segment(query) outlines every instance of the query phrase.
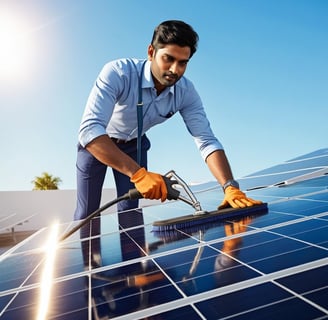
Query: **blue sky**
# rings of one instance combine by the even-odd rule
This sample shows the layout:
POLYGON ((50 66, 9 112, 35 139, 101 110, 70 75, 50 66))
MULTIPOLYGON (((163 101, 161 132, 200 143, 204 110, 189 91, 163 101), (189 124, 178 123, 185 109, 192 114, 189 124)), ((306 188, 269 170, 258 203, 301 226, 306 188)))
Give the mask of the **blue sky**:
MULTIPOLYGON (((235 176, 238 178, 314 150, 327 147, 328 85, 328 40, 328 1, 322 0, 260 0, 221 0, 215 1, 193 0, 138 1, 62 0, 0 0, 0 78, 1 144, 0 191, 31 190, 33 178, 45 171, 62 179, 59 189, 74 189, 77 133, 85 103, 96 76, 107 61, 123 57, 145 58, 154 27, 164 20, 179 19, 191 24, 200 36, 199 48, 190 62, 185 75, 192 80, 202 98, 213 130, 224 146, 235 176)), ((173 168, 186 182, 201 182, 213 179, 187 131, 180 116, 176 116, 149 131, 152 147, 149 157, 149 169, 163 174, 173 168)), ((108 171, 105 187, 113 187, 112 174, 108 171)))

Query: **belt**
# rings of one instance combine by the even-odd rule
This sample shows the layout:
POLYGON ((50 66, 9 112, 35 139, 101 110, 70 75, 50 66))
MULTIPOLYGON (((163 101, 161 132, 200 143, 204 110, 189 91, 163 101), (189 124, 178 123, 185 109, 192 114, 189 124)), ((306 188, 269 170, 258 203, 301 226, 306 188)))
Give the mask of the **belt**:
POLYGON ((131 143, 135 143, 137 142, 137 138, 136 138, 129 140, 125 140, 111 137, 111 140, 117 144, 122 144, 131 143))

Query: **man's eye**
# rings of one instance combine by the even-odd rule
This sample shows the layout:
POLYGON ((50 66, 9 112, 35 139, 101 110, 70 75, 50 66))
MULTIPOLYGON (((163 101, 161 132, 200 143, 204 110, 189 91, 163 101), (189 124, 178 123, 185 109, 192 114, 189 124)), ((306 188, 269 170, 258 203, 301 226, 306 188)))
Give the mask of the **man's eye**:
POLYGON ((163 56, 163 60, 166 62, 173 62, 174 61, 173 57, 167 56, 163 56))

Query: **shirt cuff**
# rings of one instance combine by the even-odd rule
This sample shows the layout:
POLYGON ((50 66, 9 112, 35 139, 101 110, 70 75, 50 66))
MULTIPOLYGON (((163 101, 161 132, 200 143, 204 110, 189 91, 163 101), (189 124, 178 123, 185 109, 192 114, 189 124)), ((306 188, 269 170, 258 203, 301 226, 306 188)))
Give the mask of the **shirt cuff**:
POLYGON ((79 143, 84 147, 92 141, 98 137, 107 134, 105 130, 101 127, 93 127, 92 129, 84 130, 79 133, 79 143))
POLYGON ((201 155, 204 160, 205 161, 208 156, 215 151, 220 150, 225 150, 220 142, 218 142, 207 146, 200 150, 201 155))

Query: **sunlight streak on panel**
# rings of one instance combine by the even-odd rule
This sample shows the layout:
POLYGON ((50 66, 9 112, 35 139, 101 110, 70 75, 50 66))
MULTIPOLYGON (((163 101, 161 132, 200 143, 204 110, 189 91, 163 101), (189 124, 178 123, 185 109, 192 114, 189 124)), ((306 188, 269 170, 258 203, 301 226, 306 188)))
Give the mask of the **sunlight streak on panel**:
POLYGON ((56 253, 58 240, 57 241, 58 235, 58 227, 59 227, 58 223, 54 223, 52 227, 48 240, 44 248, 44 253, 45 251, 46 256, 41 282, 40 293, 39 306, 37 319, 40 320, 46 319, 46 317, 48 310, 51 292, 53 277, 53 273, 56 253))

